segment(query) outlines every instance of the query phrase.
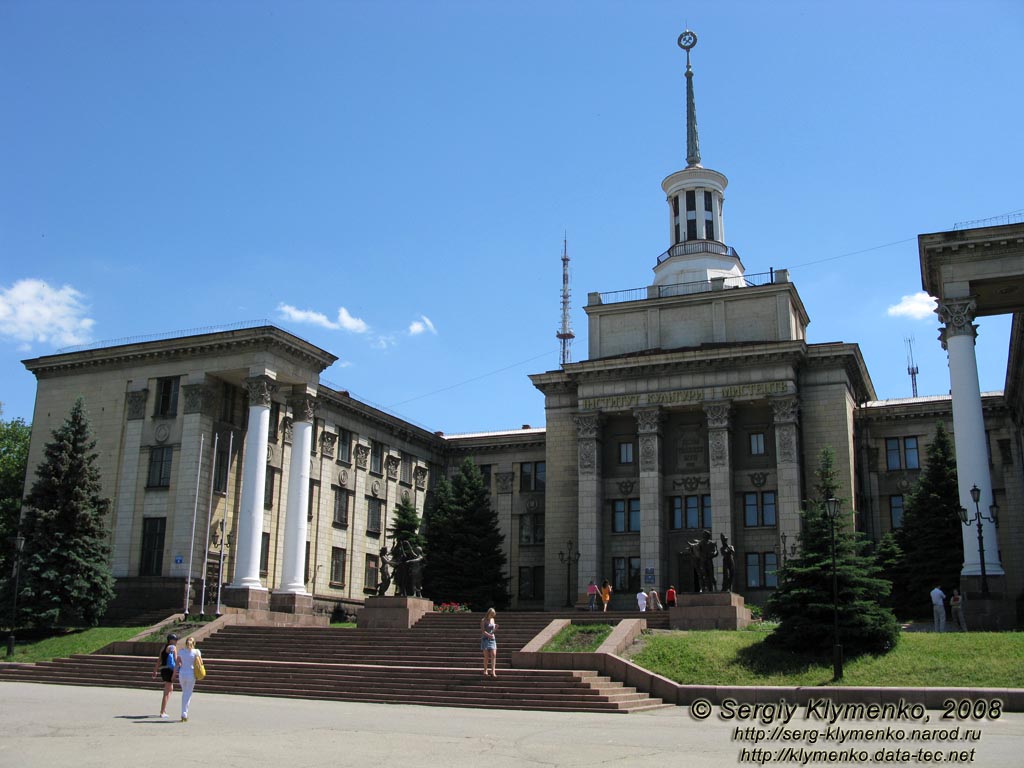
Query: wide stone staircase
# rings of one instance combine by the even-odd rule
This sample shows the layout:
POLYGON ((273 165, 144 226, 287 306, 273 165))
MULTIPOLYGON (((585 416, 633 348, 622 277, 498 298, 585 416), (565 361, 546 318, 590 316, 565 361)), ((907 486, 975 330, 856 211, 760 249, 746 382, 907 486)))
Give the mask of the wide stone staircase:
MULTIPOLYGON (((662 706, 661 701, 590 670, 512 670, 511 657, 552 620, 563 616, 578 622, 616 622, 620 619, 640 617, 636 612, 594 614, 567 611, 563 613, 505 613, 498 616, 497 678, 484 677, 479 646, 479 614, 427 614, 409 630, 250 626, 229 625, 200 643, 209 676, 197 686, 204 692, 316 699, 488 708, 569 711, 628 712, 662 706)), ((35 664, 0 664, 0 680, 116 687, 159 688, 160 682, 152 680, 153 658, 91 654, 35 664)), ((651 624, 660 625, 660 614, 643 614, 651 624)))

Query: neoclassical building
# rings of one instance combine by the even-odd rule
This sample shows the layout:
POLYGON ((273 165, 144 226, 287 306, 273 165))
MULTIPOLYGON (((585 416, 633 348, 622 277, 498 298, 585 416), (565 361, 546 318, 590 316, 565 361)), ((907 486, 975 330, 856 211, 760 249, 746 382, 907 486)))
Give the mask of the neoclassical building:
POLYGON ((640 289, 588 293, 587 358, 529 378, 545 396, 546 426, 451 437, 417 427, 324 384, 319 375, 336 359, 332 354, 270 324, 68 352, 24 361, 38 379, 30 467, 38 463, 48 434, 64 419, 75 396, 84 396, 97 436, 105 490, 114 503, 109 526, 120 604, 181 604, 186 581, 207 583, 206 604, 214 602, 218 585, 227 604, 300 612, 358 605, 377 588, 381 552, 396 504, 407 499, 421 512, 435 480, 469 456, 482 468, 505 538, 509 590, 520 609, 556 608, 577 601, 590 579, 612 581, 620 608, 631 606, 637 589, 695 586, 689 543, 706 530, 736 548, 734 590, 760 603, 777 584, 776 570, 795 550, 802 506, 813 493, 814 475, 823 448, 834 452, 846 522, 875 540, 901 524, 904 499, 916 481, 937 422, 954 434, 962 504, 973 516, 964 529, 963 588, 979 593, 982 567, 994 598, 990 626, 1019 624, 1024 602, 1024 322, 1024 224, 926 234, 919 238, 923 288, 938 299, 942 343, 950 353, 951 395, 879 401, 857 344, 807 342, 809 316, 786 269, 749 274, 725 234, 725 175, 701 165, 690 54, 697 38, 686 31, 686 165, 662 181, 668 212, 668 249, 649 260, 654 280, 640 289), (1005 391, 980 393, 974 350, 976 315, 1014 313, 1005 391), (998 507, 998 526, 988 520, 991 506, 998 507))

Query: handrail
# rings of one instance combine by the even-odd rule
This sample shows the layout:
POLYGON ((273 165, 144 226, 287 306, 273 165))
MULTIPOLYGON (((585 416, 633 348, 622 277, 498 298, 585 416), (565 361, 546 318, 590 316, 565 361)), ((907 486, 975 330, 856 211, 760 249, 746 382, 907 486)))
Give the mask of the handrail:
POLYGON ((599 294, 600 304, 609 304, 703 293, 718 290, 715 284, 721 280, 720 290, 763 286, 775 284, 776 270, 773 269, 767 272, 738 275, 724 275, 713 279, 674 284, 622 290, 599 294))
POLYGON ((691 255, 701 253, 708 253, 733 257, 739 259, 739 256, 735 249, 717 241, 701 240, 690 240, 676 243, 658 257, 657 265, 672 257, 682 255, 691 255))

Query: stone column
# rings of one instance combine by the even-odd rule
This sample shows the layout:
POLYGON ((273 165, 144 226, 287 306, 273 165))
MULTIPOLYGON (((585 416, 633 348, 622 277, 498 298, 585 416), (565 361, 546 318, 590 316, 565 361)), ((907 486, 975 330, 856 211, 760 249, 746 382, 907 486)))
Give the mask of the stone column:
MULTIPOLYGON (((953 428, 957 462, 957 474, 960 504, 972 517, 977 511, 969 490, 976 485, 981 491, 979 507, 983 515, 988 515, 989 505, 994 504, 975 350, 977 327, 973 322, 977 304, 969 297, 959 298, 944 298, 936 311, 944 325, 940 330, 939 338, 948 353, 952 399, 953 428)), ((976 524, 962 526, 964 557, 962 576, 981 576, 981 565, 976 524)), ((997 533, 993 523, 982 520, 986 576, 1004 576, 999 556, 997 533)))
POLYGON ((148 389, 142 389, 126 392, 126 419, 118 490, 116 498, 113 551, 112 556, 112 574, 116 577, 128 577, 136 574, 140 559, 141 527, 141 505, 137 503, 140 470, 145 471, 141 465, 141 446, 148 389), (136 520, 136 508, 140 514, 136 520))
POLYGON ((271 398, 277 387, 275 380, 266 374, 248 377, 245 381, 249 397, 249 413, 242 478, 242 495, 236 543, 236 557, 234 579, 225 594, 225 601, 231 605, 250 608, 265 608, 267 604, 266 588, 261 584, 259 577, 260 554, 264 511, 264 498, 271 398))
MULTIPOLYGON (((730 542, 734 541, 732 526, 733 515, 732 504, 732 472, 730 442, 730 421, 732 405, 728 400, 706 402, 704 406, 708 427, 709 459, 709 481, 712 500, 712 532, 717 544, 719 533, 729 537, 730 542)), ((717 584, 722 585, 721 558, 717 558, 715 561, 717 584)))
POLYGON ((665 550, 667 541, 661 499, 662 478, 661 455, 661 428, 666 414, 659 406, 634 410, 639 436, 639 486, 641 517, 640 546, 642 586, 645 591, 654 588, 662 589, 667 581, 665 550), (649 577, 653 568, 653 582, 649 577))
POLYGON ((294 388, 289 402, 293 415, 291 448, 288 475, 282 574, 280 586, 271 597, 271 610, 296 613, 312 613, 312 596, 306 591, 304 570, 307 533, 307 512, 309 500, 310 470, 314 415, 316 407, 315 391, 304 386, 294 388))
POLYGON ((577 584, 587 584, 593 577, 599 584, 606 567, 610 570, 610 563, 603 569, 603 524, 602 513, 604 508, 601 459, 601 436, 602 418, 599 412, 577 414, 573 417, 577 430, 578 452, 578 519, 577 546, 581 555, 577 565, 577 584))
MULTIPOLYGON (((779 552, 782 552, 781 535, 785 534, 787 543, 796 542, 800 531, 801 491, 801 472, 798 421, 799 399, 796 395, 786 395, 768 399, 772 409, 775 435, 775 443, 777 482, 776 498, 777 526, 779 552)), ((782 559, 780 555, 779 562, 780 567, 782 559)))

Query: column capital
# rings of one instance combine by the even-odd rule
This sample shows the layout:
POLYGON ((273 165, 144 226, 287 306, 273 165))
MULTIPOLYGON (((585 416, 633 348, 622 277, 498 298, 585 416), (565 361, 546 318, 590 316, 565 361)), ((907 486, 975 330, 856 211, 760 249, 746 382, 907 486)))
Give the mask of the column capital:
POLYGON ((977 304, 973 297, 965 297, 961 298, 943 298, 935 311, 939 318, 944 324, 939 333, 939 339, 944 349, 949 338, 961 335, 970 335, 972 339, 977 337, 977 326, 972 322, 976 317, 977 304))
POLYGON ((659 406, 653 406, 634 410, 634 416, 637 422, 639 435, 656 435, 660 433, 662 423, 664 422, 666 415, 664 409, 659 406))
POLYGON ((704 409, 708 424, 708 428, 712 430, 729 428, 732 409, 732 402, 729 400, 710 401, 704 404, 704 409))
POLYGON ((209 416, 213 415, 216 396, 215 388, 203 383, 181 385, 181 389, 184 396, 184 414, 199 414, 209 416))
POLYGON ((578 439, 592 438, 597 439, 600 434, 600 429, 603 422, 603 417, 601 413, 597 412, 575 413, 573 419, 576 426, 578 439))
POLYGON ((250 406, 261 406, 270 407, 272 395, 277 391, 277 382, 268 376, 264 375, 247 377, 244 382, 248 392, 250 406))
POLYGON ((784 396, 769 397, 769 403, 772 409, 774 424, 797 424, 800 401, 798 395, 782 395, 784 396))
POLYGON ((136 420, 145 418, 145 406, 148 395, 148 389, 129 391, 126 396, 127 408, 127 420, 136 420))
POLYGON ((293 422, 313 422, 318 405, 317 399, 313 396, 303 393, 301 394, 293 394, 288 398, 288 403, 292 410, 293 416, 293 422))

